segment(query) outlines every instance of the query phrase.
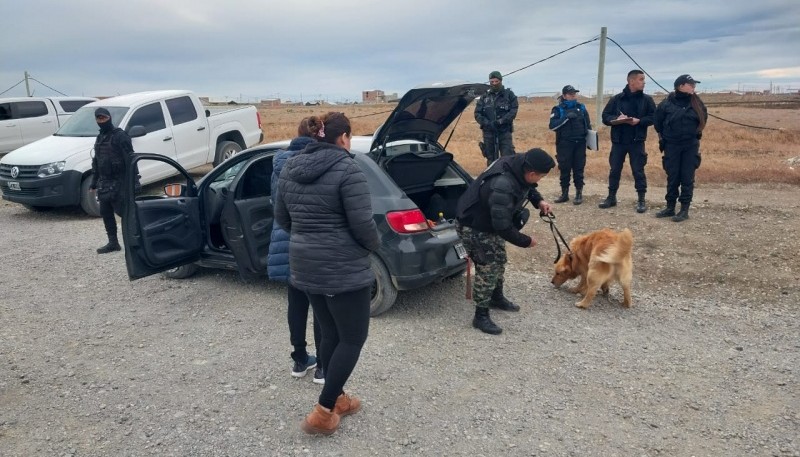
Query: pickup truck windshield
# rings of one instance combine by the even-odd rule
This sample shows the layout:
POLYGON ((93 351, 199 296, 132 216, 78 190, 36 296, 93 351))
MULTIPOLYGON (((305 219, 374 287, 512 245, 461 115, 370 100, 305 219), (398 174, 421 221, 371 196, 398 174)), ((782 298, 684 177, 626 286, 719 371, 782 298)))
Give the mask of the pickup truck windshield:
MULTIPOLYGON (((96 137, 99 133, 99 128, 94 117, 94 113, 98 106, 90 107, 86 106, 77 110, 55 134, 56 136, 77 137, 96 137)), ((119 126, 119 121, 122 120, 130 107, 118 107, 105 107, 110 113, 115 126, 119 126)))

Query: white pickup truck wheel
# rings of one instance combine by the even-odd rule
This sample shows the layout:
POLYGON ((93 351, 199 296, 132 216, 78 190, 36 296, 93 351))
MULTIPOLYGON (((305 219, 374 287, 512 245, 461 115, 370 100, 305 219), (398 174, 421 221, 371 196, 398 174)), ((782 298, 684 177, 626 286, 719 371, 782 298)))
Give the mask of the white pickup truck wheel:
POLYGON ((99 203, 97 200, 95 190, 90 189, 92 178, 90 174, 83 181, 81 185, 80 205, 83 211, 90 216, 96 217, 100 217, 100 210, 99 203))
POLYGON ((224 161, 242 150, 240 145, 238 143, 231 141, 222 141, 217 147, 214 164, 212 165, 216 166, 224 161))

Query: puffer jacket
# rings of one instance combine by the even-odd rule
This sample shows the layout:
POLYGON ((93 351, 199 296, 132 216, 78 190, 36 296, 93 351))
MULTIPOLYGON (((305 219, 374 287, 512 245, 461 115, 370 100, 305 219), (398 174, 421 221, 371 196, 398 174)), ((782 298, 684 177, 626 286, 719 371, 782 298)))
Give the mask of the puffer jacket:
MULTIPOLYGON (((654 127, 662 139, 669 142, 689 142, 698 141, 701 132, 698 131, 700 123, 700 119, 697 113, 691 105, 691 95, 678 92, 673 92, 658 105, 655 114, 655 120, 654 127)), ((705 106, 698 97, 705 121, 708 119, 707 110, 705 106)))
POLYGON ((522 173, 525 154, 514 154, 516 155, 503 157, 494 162, 492 166, 475 179, 458 201, 457 219, 460 224, 482 232, 497 234, 507 241, 519 247, 528 247, 532 241, 529 236, 520 232, 513 224, 514 213, 521 209, 527 200, 537 209, 543 199, 537 188, 538 184, 527 184, 522 173))
MULTIPOLYGON (((268 256, 268 275, 270 279, 284 282, 288 282, 290 274, 289 267, 289 246, 290 234, 277 223, 273 221, 268 256)), ((278 183, 280 174, 286 161, 302 150, 309 144, 313 143, 315 139, 308 137, 302 136, 293 139, 287 149, 279 152, 275 156, 273 162, 273 169, 271 181, 271 199, 274 206, 278 198, 278 183)))
POLYGON ((296 288, 314 294, 334 295, 370 286, 374 280, 369 254, 379 247, 379 240, 371 206, 369 190, 365 176, 350 153, 341 147, 326 143, 313 143, 287 161, 280 175, 278 183, 278 197, 275 207, 275 219, 280 226, 291 232, 289 251, 290 281, 296 288))

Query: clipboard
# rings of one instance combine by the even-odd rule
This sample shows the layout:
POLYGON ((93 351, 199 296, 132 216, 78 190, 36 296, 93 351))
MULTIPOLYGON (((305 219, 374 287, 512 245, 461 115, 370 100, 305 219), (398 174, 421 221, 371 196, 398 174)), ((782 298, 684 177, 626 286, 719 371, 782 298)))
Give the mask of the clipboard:
POLYGON ((599 144, 598 134, 596 130, 588 129, 586 136, 586 144, 588 149, 593 150, 598 150, 599 144))
POLYGON ((626 124, 631 124, 632 120, 631 118, 628 118, 624 119, 615 119, 610 121, 610 123, 613 127, 615 125, 626 124))

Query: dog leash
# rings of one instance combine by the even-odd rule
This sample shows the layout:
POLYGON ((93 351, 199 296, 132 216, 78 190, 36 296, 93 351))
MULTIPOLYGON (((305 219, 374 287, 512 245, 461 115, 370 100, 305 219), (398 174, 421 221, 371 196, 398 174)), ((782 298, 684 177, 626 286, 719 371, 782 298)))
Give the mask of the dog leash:
POLYGON ((540 212, 540 218, 549 224, 551 232, 553 235, 554 239, 557 249, 557 256, 553 263, 557 263, 561 256, 561 247, 559 243, 559 238, 566 248, 566 249, 571 255, 571 251, 569 245, 565 240, 561 233, 556 226, 555 222, 556 216, 551 212, 546 213, 540 212), (558 239, 556 236, 557 233, 558 239))

